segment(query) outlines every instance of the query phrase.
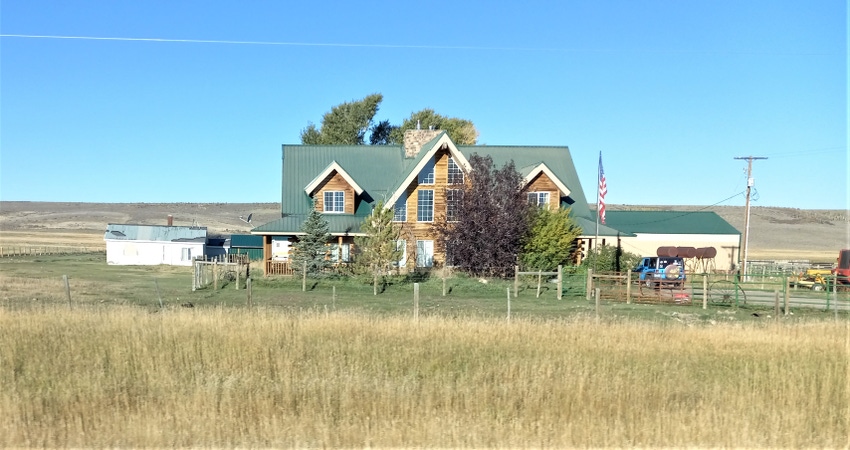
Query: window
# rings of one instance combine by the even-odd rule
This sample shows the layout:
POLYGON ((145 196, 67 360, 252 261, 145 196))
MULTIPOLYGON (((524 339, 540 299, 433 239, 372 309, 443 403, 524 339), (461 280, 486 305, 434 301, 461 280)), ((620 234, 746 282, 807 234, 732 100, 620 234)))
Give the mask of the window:
POLYGON ((192 259, 191 252, 191 248, 182 248, 181 251, 181 261, 189 261, 192 259))
POLYGON ((434 198, 434 190, 418 190, 417 217, 417 221, 422 222, 433 222, 434 198))
POLYGON ((405 267, 407 264, 407 245, 406 240, 396 240, 396 251, 400 251, 402 252, 398 260, 393 263, 394 266, 399 267, 405 267))
POLYGON ((448 177, 447 184, 463 184, 464 180, 464 175, 460 168, 455 161, 453 157, 449 157, 448 162, 448 177))
POLYGON ((435 166, 433 158, 428 161, 428 162, 419 174, 418 179, 418 184, 435 184, 434 168, 435 166))
POLYGON ((339 213, 344 212, 344 191, 325 191, 324 194, 324 212, 339 213))
POLYGON ((393 221, 398 222, 406 222, 407 218, 407 194, 405 193, 402 197, 397 200, 394 206, 394 214, 393 221))
POLYGON ((433 267, 433 240, 417 240, 416 243, 417 247, 416 252, 416 267, 433 267))
POLYGON ((539 207, 549 207, 549 192, 529 192, 527 195, 529 205, 530 204, 539 207))
POLYGON ((460 203, 462 196, 462 190, 458 189, 447 189, 446 192, 446 221, 457 221, 459 218, 459 213, 460 203))
POLYGON ((330 258, 333 263, 346 262, 350 262, 350 244, 344 242, 341 246, 335 243, 331 245, 331 251, 330 258))

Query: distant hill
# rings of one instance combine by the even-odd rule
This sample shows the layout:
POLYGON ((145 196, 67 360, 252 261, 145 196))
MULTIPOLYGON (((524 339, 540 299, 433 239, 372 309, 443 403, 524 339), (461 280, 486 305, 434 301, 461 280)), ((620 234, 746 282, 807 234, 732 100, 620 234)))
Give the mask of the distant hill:
MULTIPOLYGON (((78 203, 1 201, 0 206, 0 240, 4 240, 3 233, 20 235, 29 232, 85 232, 90 234, 104 231, 109 223, 166 224, 168 215, 172 215, 174 225, 196 225, 208 227, 212 233, 226 234, 247 232, 254 227, 276 219, 280 216, 280 203, 78 203), (238 217, 252 215, 252 221, 249 225, 238 217)), ((749 249, 749 259, 804 259, 820 262, 833 262, 840 248, 850 248, 850 224, 846 210, 809 210, 755 206, 751 210, 749 249)), ((745 208, 741 206, 668 206, 616 205, 608 204, 609 210, 667 210, 690 211, 706 210, 715 212, 739 230, 744 231, 745 208)))

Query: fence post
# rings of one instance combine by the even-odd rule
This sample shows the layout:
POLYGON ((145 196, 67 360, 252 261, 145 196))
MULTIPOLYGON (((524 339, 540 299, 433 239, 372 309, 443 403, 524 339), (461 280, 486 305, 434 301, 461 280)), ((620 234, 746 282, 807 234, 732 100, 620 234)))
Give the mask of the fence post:
POLYGON ((213 264, 213 282, 214 290, 218 290, 218 261, 214 259, 213 264))
POLYGON ((702 309, 707 309, 708 286, 708 275, 704 273, 703 280, 703 293, 702 291, 703 302, 702 309))
POLYGON ((160 308, 163 309, 163 302, 160 290, 158 285, 158 281, 155 277, 154 279, 157 295, 159 300, 160 308))
POLYGON ((67 275, 63 275, 63 280, 67 299, 69 308, 73 307, 72 306, 71 295, 70 289, 69 280, 67 275))
POLYGON ((448 270, 448 269, 444 267, 442 273, 442 296, 445 297, 446 293, 446 270, 448 270))
POLYGON ((419 316, 419 283, 414 283, 413 287, 414 305, 414 319, 417 323, 418 322, 419 316))
POLYGON ((542 271, 540 270, 538 270, 538 282, 537 289, 536 298, 539 298, 540 294, 542 279, 542 271))
POLYGON ((248 307, 251 308, 252 306, 252 282, 250 277, 246 278, 246 282, 247 298, 248 307))
POLYGON ((785 285, 784 306, 784 315, 788 315, 789 313, 789 289, 790 281, 788 277, 786 275, 785 280, 785 285))
POLYGON ((595 306, 596 318, 598 322, 600 315, 599 308, 600 310, 600 288, 596 287, 598 288, 595 288, 595 306))
POLYGON ((562 265, 558 265, 557 284, 557 299, 560 300, 562 299, 562 288, 563 280, 562 265))
POLYGON ((838 307, 837 286, 837 275, 833 282, 832 287, 833 287, 832 292, 834 308, 834 318, 836 322, 838 319, 838 307))
POLYGON ((306 292, 306 268, 307 262, 305 261, 307 260, 303 261, 302 270, 302 292, 306 292))
POLYGON ((239 290, 239 283, 241 268, 241 263, 237 261, 236 264, 236 287, 235 285, 236 290, 239 290))
POLYGON ((778 320, 779 318, 780 309, 779 300, 779 290, 775 288, 774 293, 774 311, 775 319, 778 320))
POLYGON ((586 287, 586 300, 590 300, 592 292, 592 288, 593 284, 592 280, 593 270, 592 268, 588 268, 587 272, 586 287))
POLYGON ((631 272, 630 270, 626 272, 626 290, 627 304, 631 304, 631 272))
POLYGON ((515 265, 515 270, 514 291, 514 297, 517 297, 518 293, 519 277, 519 270, 518 265, 515 265))
POLYGON ((510 300, 511 298, 510 287, 506 288, 507 294, 507 321, 510 322, 511 318, 511 304, 510 300))

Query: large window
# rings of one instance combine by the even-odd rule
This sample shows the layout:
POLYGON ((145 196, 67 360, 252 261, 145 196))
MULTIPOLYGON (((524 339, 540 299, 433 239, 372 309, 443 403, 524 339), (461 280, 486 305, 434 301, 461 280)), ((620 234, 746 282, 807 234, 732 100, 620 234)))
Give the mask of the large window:
POLYGON ((448 175, 447 184, 463 184, 464 180, 464 175, 461 169, 455 161, 453 157, 448 157, 448 175))
POLYGON ((434 250, 433 246, 434 242, 431 240, 416 240, 416 267, 433 267, 433 254, 434 250))
POLYGON ((548 208, 549 204, 549 192, 529 192, 527 195, 528 203, 535 206, 544 208, 548 208))
POLYGON ((402 197, 397 200, 394 206, 394 214, 393 221, 398 222, 406 222, 407 218, 407 194, 405 193, 402 197))
POLYGON ((340 213, 344 212, 344 206, 345 202, 344 195, 344 191, 325 191, 324 194, 324 212, 336 213, 340 213))
POLYGON ((446 221, 457 221, 459 218, 459 213, 460 203, 463 191, 459 189, 447 189, 446 192, 446 221))
POLYGON ((433 158, 428 161, 426 165, 418 175, 418 184, 435 184, 435 179, 434 170, 435 166, 433 158))
POLYGON ((434 218, 434 190, 423 190, 418 190, 417 217, 417 221, 422 222, 432 222, 434 218))

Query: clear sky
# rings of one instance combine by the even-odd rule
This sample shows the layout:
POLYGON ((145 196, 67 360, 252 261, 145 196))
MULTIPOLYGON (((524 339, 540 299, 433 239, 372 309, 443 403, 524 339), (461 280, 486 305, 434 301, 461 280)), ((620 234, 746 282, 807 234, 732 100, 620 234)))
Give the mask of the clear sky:
POLYGON ((734 157, 768 157, 753 163, 753 205, 821 209, 848 209, 848 5, 842 0, 737 0, 395 1, 223 1, 0 0, 0 200, 111 202, 279 202, 281 144, 298 144, 300 131, 337 104, 378 92, 385 96, 376 118, 399 124, 414 111, 430 108, 443 115, 473 120, 483 145, 568 145, 589 202, 594 203, 599 151, 607 178, 609 204, 696 205, 744 205, 747 162, 734 157))

